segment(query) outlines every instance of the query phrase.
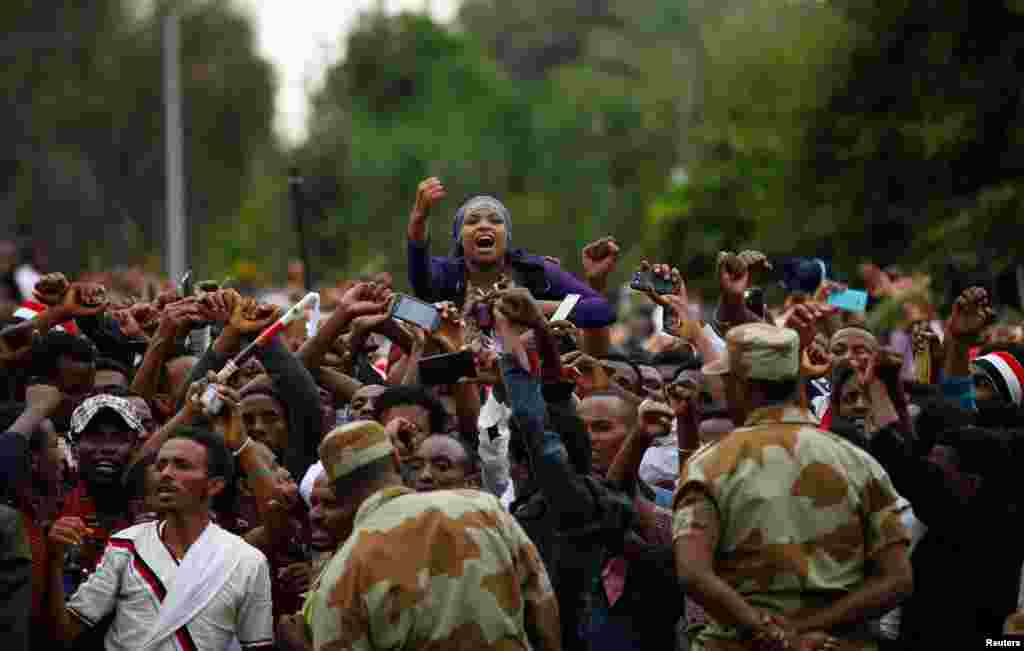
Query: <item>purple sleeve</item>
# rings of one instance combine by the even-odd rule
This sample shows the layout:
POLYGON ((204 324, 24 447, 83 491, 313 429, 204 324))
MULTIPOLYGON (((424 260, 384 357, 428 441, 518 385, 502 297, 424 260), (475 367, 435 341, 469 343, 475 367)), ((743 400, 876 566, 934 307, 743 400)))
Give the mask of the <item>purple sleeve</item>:
POLYGON ((432 261, 429 254, 429 240, 422 242, 416 242, 412 240, 407 240, 407 254, 408 278, 414 294, 420 300, 433 301, 433 276, 432 261))
POLYGON ((571 320, 580 328, 591 329, 607 327, 615 321, 616 315, 609 301, 601 294, 568 272, 549 262, 544 262, 545 275, 550 285, 549 293, 546 298, 553 300, 560 300, 570 294, 578 294, 582 297, 571 313, 571 320))
POLYGON ((430 241, 419 243, 409 240, 407 246, 408 276, 414 295, 421 300, 429 302, 448 301, 455 300, 455 295, 445 295, 454 284, 452 275, 460 272, 451 264, 452 258, 430 256, 430 241))

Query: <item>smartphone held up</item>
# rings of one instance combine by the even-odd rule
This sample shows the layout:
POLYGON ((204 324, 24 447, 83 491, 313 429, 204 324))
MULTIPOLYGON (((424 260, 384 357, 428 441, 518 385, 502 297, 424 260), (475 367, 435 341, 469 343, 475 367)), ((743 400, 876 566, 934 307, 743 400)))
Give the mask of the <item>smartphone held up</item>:
POLYGON ((390 314, 392 318, 410 323, 430 332, 437 330, 441 323, 441 314, 439 309, 433 305, 400 293, 393 302, 390 314))
POLYGON ((673 294, 674 288, 671 278, 664 278, 650 271, 638 271, 634 273, 630 286, 633 290, 644 292, 651 288, 656 294, 663 295, 673 294))

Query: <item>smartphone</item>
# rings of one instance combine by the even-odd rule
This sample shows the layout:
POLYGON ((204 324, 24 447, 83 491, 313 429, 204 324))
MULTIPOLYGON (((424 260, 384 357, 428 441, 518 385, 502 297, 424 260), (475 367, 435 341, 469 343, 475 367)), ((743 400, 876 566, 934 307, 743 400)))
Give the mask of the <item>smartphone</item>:
POLYGON ((459 379, 467 377, 476 377, 476 366, 473 352, 469 350, 464 350, 456 353, 435 355, 421 359, 419 365, 420 382, 424 385, 431 386, 455 384, 459 379))
POLYGON ((562 301, 550 319, 551 322, 563 321, 567 319, 578 302, 580 300, 581 296, 577 294, 569 294, 562 301))
POLYGON ((439 327, 441 320, 440 312, 437 308, 430 304, 406 295, 399 295, 391 307, 390 317, 416 325, 428 331, 434 331, 439 327))
POLYGON ((672 294, 674 289, 671 279, 665 279, 656 275, 652 272, 638 272, 634 273, 633 278, 630 284, 631 289, 638 291, 645 291, 647 287, 653 287, 655 293, 661 295, 672 294))
POLYGON ((868 300, 868 294, 864 291, 847 289, 847 290, 829 295, 827 302, 829 304, 851 312, 865 312, 868 300))

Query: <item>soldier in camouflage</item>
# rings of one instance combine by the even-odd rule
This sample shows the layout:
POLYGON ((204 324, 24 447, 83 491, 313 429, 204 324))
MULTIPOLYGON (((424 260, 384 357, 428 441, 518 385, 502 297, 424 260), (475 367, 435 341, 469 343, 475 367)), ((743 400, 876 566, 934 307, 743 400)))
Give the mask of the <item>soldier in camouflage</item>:
POLYGON ((745 414, 745 426, 695 453, 682 470, 674 503, 673 541, 678 574, 687 592, 709 613, 710 623, 691 631, 691 649, 714 651, 749 649, 823 649, 867 651, 877 649, 866 626, 868 620, 890 610, 912 591, 912 576, 907 551, 910 538, 899 517, 897 493, 883 468, 867 453, 839 437, 818 429, 814 415, 798 406, 800 337, 795 331, 758 323, 736 327, 727 334, 727 355, 702 369, 705 374, 724 376, 733 412, 745 414))
POLYGON ((418 494, 402 485, 397 453, 382 425, 369 421, 358 421, 333 430, 320 445, 320 456, 334 492, 351 521, 351 533, 312 588, 304 612, 316 651, 360 649, 466 649, 522 651, 561 649, 558 607, 548 576, 532 541, 492 495, 470 490, 445 490, 418 494))

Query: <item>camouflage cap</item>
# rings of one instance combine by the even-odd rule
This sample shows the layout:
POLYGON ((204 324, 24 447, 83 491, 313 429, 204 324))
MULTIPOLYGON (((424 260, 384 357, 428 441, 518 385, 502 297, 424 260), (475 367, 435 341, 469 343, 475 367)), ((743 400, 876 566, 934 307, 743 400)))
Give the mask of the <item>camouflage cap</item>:
POLYGON ((375 421, 364 420, 352 422, 334 429, 324 438, 319 447, 319 457, 331 483, 350 474, 357 469, 393 453, 395 449, 385 428, 375 421))
POLYGON ((796 331, 764 323, 749 323, 730 329, 726 337, 727 350, 721 358, 704 366, 702 372, 706 375, 714 376, 733 374, 749 379, 774 381, 797 378, 799 374, 800 358, 799 336, 796 331))
POLYGON ((104 409, 108 409, 114 412, 133 430, 139 433, 144 433, 145 429, 139 416, 131 402, 126 398, 105 394, 89 397, 78 407, 74 411, 71 418, 71 433, 75 438, 83 432, 98 413, 104 409))

